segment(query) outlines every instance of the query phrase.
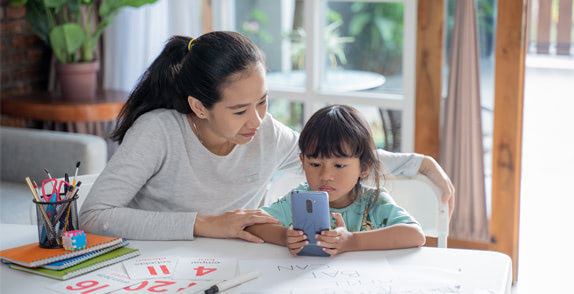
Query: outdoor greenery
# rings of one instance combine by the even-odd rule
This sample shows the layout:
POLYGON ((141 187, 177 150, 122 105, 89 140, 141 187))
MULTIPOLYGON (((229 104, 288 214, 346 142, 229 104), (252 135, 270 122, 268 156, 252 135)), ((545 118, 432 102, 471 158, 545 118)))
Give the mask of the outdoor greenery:
MULTIPOLYGON (((340 36, 340 28, 343 23, 343 20, 341 14, 333 10, 329 9, 327 11, 327 25, 324 31, 324 38, 326 53, 327 53, 328 63, 331 68, 336 68, 340 64, 347 64, 347 59, 345 53, 345 48, 346 44, 353 43, 355 39, 353 37, 345 36, 346 37, 340 36)), ((306 34, 303 27, 299 27, 284 35, 291 40, 292 46, 292 57, 293 69, 302 69, 304 66, 305 48, 306 50, 305 40, 306 34)))
POLYGON ((271 35, 267 32, 266 27, 268 23, 268 18, 266 14, 260 10, 255 8, 251 11, 249 19, 243 22, 240 27, 239 32, 241 33, 257 44, 259 44, 261 41, 267 43, 272 43, 274 39, 271 35))
POLYGON ((394 75, 401 72, 402 64, 401 58, 403 47, 403 23, 404 5, 401 3, 376 3, 356 2, 350 4, 351 14, 348 27, 344 33, 348 33, 355 38, 355 41, 347 47, 347 51, 349 58, 349 65, 352 68, 376 72, 386 75, 394 75))
POLYGON ((60 63, 88 62, 94 60, 95 47, 106 26, 110 24, 121 8, 128 6, 133 7, 139 7, 145 4, 153 3, 158 0, 105 0, 101 1, 95 0, 9 0, 11 6, 26 6, 26 19, 30 24, 33 32, 49 45, 60 63), (95 20, 99 17, 99 21, 95 20))

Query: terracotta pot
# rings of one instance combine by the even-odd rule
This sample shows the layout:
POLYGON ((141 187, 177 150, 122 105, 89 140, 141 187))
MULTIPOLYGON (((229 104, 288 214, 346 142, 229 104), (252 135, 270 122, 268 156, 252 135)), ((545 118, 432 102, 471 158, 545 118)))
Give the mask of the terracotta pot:
POLYGON ((72 101, 79 101, 94 100, 97 87, 97 75, 100 65, 98 60, 91 62, 61 64, 56 64, 56 71, 60 84, 61 92, 63 100, 72 101))

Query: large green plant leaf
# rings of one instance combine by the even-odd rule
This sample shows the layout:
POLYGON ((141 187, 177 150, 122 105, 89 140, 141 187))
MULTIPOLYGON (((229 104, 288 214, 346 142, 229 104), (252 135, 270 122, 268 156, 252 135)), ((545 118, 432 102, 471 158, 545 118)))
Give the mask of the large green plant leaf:
POLYGON ((66 63, 68 60, 68 56, 74 54, 82 44, 86 36, 81 26, 77 24, 71 23, 67 23, 59 26, 54 27, 50 33, 50 43, 55 55, 61 63, 66 63))

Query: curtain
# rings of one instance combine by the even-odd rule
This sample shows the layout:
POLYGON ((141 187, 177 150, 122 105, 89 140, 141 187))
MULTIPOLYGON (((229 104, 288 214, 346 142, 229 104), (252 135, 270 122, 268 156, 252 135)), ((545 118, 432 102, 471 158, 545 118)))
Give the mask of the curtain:
POLYGON ((456 0, 455 18, 449 63, 448 92, 446 99, 440 158, 441 164, 453 182, 456 189, 456 206, 450 224, 450 236, 459 239, 479 240, 484 241, 488 239, 489 229, 486 213, 486 205, 484 179, 484 169, 481 120, 481 113, 477 38, 476 9, 474 0, 456 0))
POLYGON ((153 4, 135 8, 123 8, 113 22, 106 30, 104 36, 104 88, 131 91, 136 84, 139 78, 164 47, 167 40, 173 35, 184 35, 197 38, 202 32, 201 21, 201 0, 161 0, 153 4))

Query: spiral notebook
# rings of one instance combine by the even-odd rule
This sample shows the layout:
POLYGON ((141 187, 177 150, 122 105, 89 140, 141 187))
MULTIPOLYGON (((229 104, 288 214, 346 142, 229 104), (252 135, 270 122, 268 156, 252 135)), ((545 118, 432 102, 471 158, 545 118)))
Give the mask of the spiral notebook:
POLYGON ((114 250, 86 261, 62 270, 53 270, 42 268, 31 268, 25 267, 15 264, 10 264, 10 268, 61 280, 65 280, 102 268, 122 261, 140 255, 139 250, 125 247, 114 250))
POLYGON ((37 242, 30 244, 0 251, 0 258, 9 262, 12 263, 27 267, 36 267, 88 253, 112 246, 122 242, 122 238, 101 236, 92 234, 86 233, 87 240, 87 244, 84 249, 73 251, 68 251, 62 248, 58 249, 50 249, 40 248, 37 242))
POLYGON ((63 260, 54 262, 40 267, 53 270, 62 270, 80 263, 96 257, 104 254, 111 251, 119 248, 124 247, 130 243, 126 239, 121 243, 117 244, 110 247, 99 250, 82 255, 63 260))

